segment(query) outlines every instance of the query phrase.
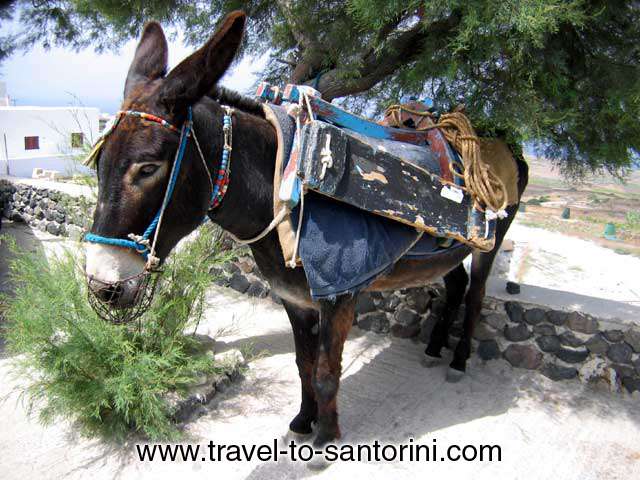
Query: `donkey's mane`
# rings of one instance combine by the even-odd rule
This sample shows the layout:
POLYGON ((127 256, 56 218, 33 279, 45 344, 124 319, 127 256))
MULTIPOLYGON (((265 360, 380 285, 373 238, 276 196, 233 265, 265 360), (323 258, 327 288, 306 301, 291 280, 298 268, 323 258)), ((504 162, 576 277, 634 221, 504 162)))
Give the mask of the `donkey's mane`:
POLYGON ((264 112, 261 103, 247 96, 221 86, 215 86, 208 96, 214 100, 222 104, 234 107, 248 113, 264 118, 264 112))

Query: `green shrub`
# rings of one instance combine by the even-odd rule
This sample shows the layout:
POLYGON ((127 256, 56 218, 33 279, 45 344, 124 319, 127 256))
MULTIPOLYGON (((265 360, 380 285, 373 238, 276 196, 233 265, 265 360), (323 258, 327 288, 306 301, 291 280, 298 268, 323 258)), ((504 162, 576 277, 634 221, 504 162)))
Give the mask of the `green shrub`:
POLYGON ((88 304, 85 283, 78 258, 69 253, 47 261, 43 256, 18 251, 15 245, 11 246, 15 255, 10 267, 10 275, 15 287, 15 295, 4 299, 5 306, 7 347, 15 356, 17 372, 29 382, 25 392, 31 407, 38 407, 41 420, 46 423, 61 417, 76 420, 85 434, 102 434, 120 438, 132 431, 140 432, 152 439, 174 439, 179 433, 171 420, 172 410, 166 399, 170 392, 184 393, 193 379, 216 371, 211 352, 206 352, 189 332, 193 332, 203 313, 205 290, 211 281, 210 268, 227 260, 220 250, 220 231, 209 225, 201 227, 199 234, 169 259, 160 278, 153 303, 141 319, 127 326, 117 326, 100 319, 88 304))

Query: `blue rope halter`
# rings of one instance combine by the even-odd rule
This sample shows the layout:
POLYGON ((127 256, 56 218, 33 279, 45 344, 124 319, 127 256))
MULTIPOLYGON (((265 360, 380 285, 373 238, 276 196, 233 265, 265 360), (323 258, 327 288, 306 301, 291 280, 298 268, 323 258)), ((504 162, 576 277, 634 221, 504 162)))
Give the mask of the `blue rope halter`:
MULTIPOLYGON (((160 261, 155 256, 154 248, 157 235, 156 230, 172 197, 180 170, 189 136, 193 136, 204 164, 207 174, 211 177, 193 130, 192 110, 189 106, 187 118, 180 131, 180 141, 163 201, 160 208, 142 235, 129 234, 129 239, 107 237, 88 232, 83 238, 87 242, 133 249, 143 257, 153 268, 160 261), (154 239, 151 243, 151 236, 156 232, 154 239)), ((123 115, 130 115, 152 120, 173 131, 179 131, 174 126, 161 119, 155 121, 156 117, 136 112, 125 111, 118 114, 123 115)), ((226 131, 231 129, 231 110, 226 108, 223 123, 226 131)), ((230 149, 224 148, 221 168, 228 169, 230 149)), ((220 192, 212 185, 212 201, 218 199, 216 206, 221 202, 220 192)), ((225 131, 225 144, 227 135, 225 131)))

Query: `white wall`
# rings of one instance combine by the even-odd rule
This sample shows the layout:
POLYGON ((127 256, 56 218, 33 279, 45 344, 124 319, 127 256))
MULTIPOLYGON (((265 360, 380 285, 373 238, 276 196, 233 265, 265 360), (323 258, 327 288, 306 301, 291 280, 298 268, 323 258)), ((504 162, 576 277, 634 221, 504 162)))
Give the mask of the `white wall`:
POLYGON ((98 108, 72 107, 0 107, 0 173, 6 174, 5 134, 6 136, 6 150, 10 176, 31 177, 33 168, 43 168, 49 170, 56 170, 64 174, 69 174, 75 171, 88 171, 73 162, 73 157, 82 153, 82 149, 71 149, 71 133, 83 133, 88 143, 92 143, 98 138, 98 124, 99 112, 98 108), (35 150, 25 150, 25 140, 26 136, 39 136, 39 148, 35 150))

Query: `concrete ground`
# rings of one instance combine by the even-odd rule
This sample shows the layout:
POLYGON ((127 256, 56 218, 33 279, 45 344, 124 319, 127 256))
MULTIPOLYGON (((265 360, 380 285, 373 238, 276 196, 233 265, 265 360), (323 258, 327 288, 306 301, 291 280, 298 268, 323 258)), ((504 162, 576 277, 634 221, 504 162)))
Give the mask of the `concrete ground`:
MULTIPOLYGON (((500 445, 503 454, 501 462, 338 463, 318 472, 310 469, 306 465, 281 459, 278 463, 242 462, 139 462, 135 453, 136 438, 123 445, 106 444, 98 440, 81 438, 68 420, 44 427, 28 414, 21 399, 21 380, 12 376, 10 358, 0 359, 0 479, 118 478, 171 479, 225 478, 280 479, 311 477, 365 479, 433 477, 438 478, 581 479, 640 479, 640 411, 637 398, 589 390, 577 381, 553 382, 537 373, 513 368, 502 359, 482 364, 475 356, 470 363, 468 375, 458 384, 445 383, 446 365, 428 369, 420 365, 424 345, 355 330, 346 344, 343 363, 344 369, 339 397, 340 421, 345 440, 351 443, 410 442, 432 445, 435 439, 439 458, 449 445, 485 444, 500 445)), ((212 289, 208 300, 210 306, 200 332, 216 337, 217 352, 250 346, 254 354, 245 378, 215 397, 206 414, 188 425, 186 443, 271 444, 286 433, 288 423, 299 406, 299 385, 289 324, 283 309, 269 301, 250 299, 225 289, 212 289)))

